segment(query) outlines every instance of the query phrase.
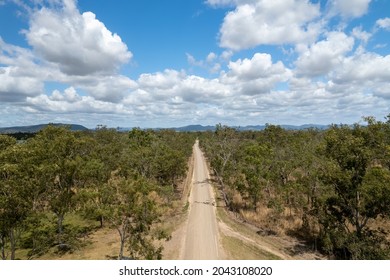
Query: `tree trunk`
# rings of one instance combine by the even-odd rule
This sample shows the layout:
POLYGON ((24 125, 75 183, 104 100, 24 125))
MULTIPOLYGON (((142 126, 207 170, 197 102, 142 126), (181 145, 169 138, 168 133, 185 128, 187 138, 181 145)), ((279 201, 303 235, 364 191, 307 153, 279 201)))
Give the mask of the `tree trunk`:
POLYGON ((9 232, 10 243, 11 251, 11 260, 15 260, 16 243, 16 240, 15 235, 14 228, 11 228, 9 232))
POLYGON ((121 226, 119 226, 118 225, 117 230, 120 236, 120 249, 118 257, 118 261, 119 260, 123 259, 124 247, 126 239, 127 223, 127 221, 124 221, 121 226))
POLYGON ((5 235, 2 235, 1 238, 1 254, 2 260, 6 260, 7 257, 5 253, 5 244, 6 240, 5 239, 5 235))
POLYGON ((62 244, 63 226, 64 215, 62 212, 61 214, 57 214, 57 222, 58 238, 58 243, 61 244, 62 244))
POLYGON ((271 198, 271 194, 270 185, 269 187, 270 182, 268 179, 266 185, 265 189, 268 195, 268 198, 271 198))
POLYGON ((124 246, 125 240, 125 235, 124 237, 125 233, 124 232, 122 233, 118 228, 118 231, 120 235, 120 249, 118 257, 118 261, 119 260, 123 259, 124 246))
POLYGON ((122 235, 121 234, 120 243, 120 250, 118 258, 119 260, 123 259, 124 244, 124 240, 122 235))
POLYGON ((104 217, 101 215, 99 219, 100 223, 100 228, 103 228, 104 224, 104 217))
POLYGON ((357 236, 360 237, 362 232, 362 226, 360 220, 360 194, 358 190, 356 193, 356 201, 355 218, 355 224, 357 236))
POLYGON ((225 190, 225 188, 222 177, 218 174, 217 170, 215 168, 213 169, 216 176, 218 180, 221 187, 221 191, 225 202, 225 205, 230 209, 228 210, 233 210, 230 203, 226 193, 225 190))

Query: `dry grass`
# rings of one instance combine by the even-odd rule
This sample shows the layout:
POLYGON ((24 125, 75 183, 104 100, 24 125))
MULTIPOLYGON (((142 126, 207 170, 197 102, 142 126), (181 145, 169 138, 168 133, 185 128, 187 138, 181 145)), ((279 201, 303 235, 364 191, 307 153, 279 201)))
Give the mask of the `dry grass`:
POLYGON ((54 249, 45 254, 39 257, 38 259, 43 260, 104 260, 113 259, 117 258, 119 251, 119 235, 115 229, 104 228, 96 231, 89 236, 88 241, 85 246, 71 253, 67 253, 62 255, 57 254, 54 249))
MULTIPOLYGON (((101 260, 116 259, 119 253, 120 239, 117 230, 105 227, 103 228, 98 228, 85 237, 82 246, 74 251, 59 255, 56 248, 50 250, 41 256, 34 258, 41 260, 101 260)), ((173 234, 174 230, 184 221, 186 209, 186 204, 189 193, 189 184, 191 183, 193 168, 193 159, 192 156, 188 163, 189 169, 188 175, 178 187, 179 199, 172 202, 171 207, 163 209, 163 223, 157 226, 162 226, 168 234, 173 234)), ((160 241, 155 244, 170 247, 163 252, 164 258, 172 259, 176 256, 177 244, 172 244, 172 242, 160 241)), ((28 250, 17 250, 17 257, 21 259, 28 259, 28 250)), ((79 224, 81 219, 76 219, 73 215, 69 215, 66 220, 66 223, 75 224, 79 224)))
POLYGON ((235 191, 229 194, 232 198, 232 202, 233 208, 238 209, 239 213, 238 214, 239 218, 246 222, 275 235, 284 236, 291 232, 299 230, 302 226, 302 215, 303 214, 292 208, 286 208, 281 212, 276 209, 270 208, 260 202, 257 205, 256 210, 249 208, 246 202, 237 191, 235 191))
POLYGON ((223 204, 224 203, 220 196, 219 192, 216 192, 215 195, 217 203, 217 216, 220 226, 221 239, 223 247, 228 259, 284 259, 285 257, 281 250, 279 255, 279 249, 274 240, 261 237, 256 232, 255 228, 239 220, 241 219, 233 213, 226 210, 223 204))
POLYGON ((377 219, 369 222, 368 225, 368 226, 370 229, 378 231, 386 235, 386 239, 390 242, 390 219, 388 218, 378 217, 377 219))
POLYGON ((295 213, 291 210, 287 209, 282 213, 277 213, 272 209, 262 206, 258 206, 256 211, 248 210, 240 210, 240 215, 244 221, 253 225, 271 234, 283 236, 288 235, 289 232, 298 230, 302 225, 302 221, 299 214, 295 213))
POLYGON ((259 206, 256 212, 249 210, 243 210, 239 213, 235 213, 227 210, 222 199, 217 191, 216 195, 218 203, 217 214, 219 220, 223 245, 228 257, 234 259, 301 259, 305 260, 312 259, 325 259, 325 257, 313 251, 302 242, 295 238, 287 235, 288 230, 296 229, 301 226, 301 222, 300 215, 295 216, 293 211, 287 211, 277 214, 271 209, 265 207, 259 206))
POLYGON ((231 260, 276 260, 281 258, 267 251, 263 250, 252 244, 245 242, 241 239, 229 236, 222 235, 222 244, 224 248, 228 248, 230 250, 226 250, 227 258, 231 260))

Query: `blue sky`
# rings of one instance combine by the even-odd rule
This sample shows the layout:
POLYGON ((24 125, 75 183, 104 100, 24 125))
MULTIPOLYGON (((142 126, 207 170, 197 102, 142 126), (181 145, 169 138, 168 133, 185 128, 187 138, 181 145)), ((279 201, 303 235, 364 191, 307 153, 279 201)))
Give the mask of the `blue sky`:
POLYGON ((101 124, 113 127, 170 127, 191 124, 212 124, 242 125, 257 124, 352 123, 361 121, 361 116, 373 116, 382 121, 390 112, 390 2, 386 0, 167 0, 96 0, 92 1, 82 0, 0 0, 0 126, 26 125, 50 122, 78 123, 91 128, 101 124))

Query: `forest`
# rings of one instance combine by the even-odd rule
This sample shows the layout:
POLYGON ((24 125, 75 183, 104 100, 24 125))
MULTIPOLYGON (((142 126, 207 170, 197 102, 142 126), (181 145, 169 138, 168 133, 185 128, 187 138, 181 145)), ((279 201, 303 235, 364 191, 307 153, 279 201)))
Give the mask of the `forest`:
POLYGON ((363 124, 345 125, 333 125, 327 129, 287 130, 275 125, 267 125, 263 131, 242 131, 219 124, 213 132, 176 132, 172 130, 145 130, 135 128, 126 133, 100 126, 90 131, 74 132, 65 127, 49 126, 28 139, 20 140, 8 135, 0 135, 0 259, 34 259, 53 249, 58 254, 70 253, 83 246, 83 241, 90 232, 103 227, 115 228, 120 238, 118 259, 161 259, 163 246, 156 241, 169 239, 169 234, 164 227, 164 220, 173 214, 172 210, 183 195, 178 187, 186 175, 193 144, 198 139, 211 167, 214 183, 223 204, 233 216, 257 227, 260 235, 287 234, 304 240, 311 249, 322 253, 331 259, 390 259, 390 114, 383 122, 371 117, 363 118, 363 124))
POLYGON ((187 173, 188 159, 191 155, 195 136, 189 133, 178 133, 167 130, 154 131, 135 128, 128 133, 121 133, 100 125, 96 130, 84 132, 74 132, 65 127, 48 126, 33 137, 20 141, 10 136, 0 134, 0 251, 1 259, 37 258, 52 249, 59 255, 82 248, 84 237, 97 228, 109 227, 115 229, 120 237, 120 250, 117 257, 121 259, 125 257, 125 252, 129 252, 126 258, 137 259, 161 259, 162 246, 156 246, 156 241, 169 237, 161 222, 165 215, 169 215, 174 202, 181 196, 177 188, 179 183, 187 173), (24 252, 18 257, 17 252, 24 252))
POLYGON ((334 125, 326 130, 317 130, 313 129, 288 131, 274 125, 267 125, 265 130, 257 132, 251 131, 241 132, 226 126, 218 125, 216 131, 202 135, 200 141, 206 153, 224 201, 227 208, 243 220, 257 226, 260 234, 289 234, 305 240, 310 247, 321 252, 332 259, 390 259, 390 114, 383 123, 372 117, 364 117, 364 124, 344 125, 334 125))

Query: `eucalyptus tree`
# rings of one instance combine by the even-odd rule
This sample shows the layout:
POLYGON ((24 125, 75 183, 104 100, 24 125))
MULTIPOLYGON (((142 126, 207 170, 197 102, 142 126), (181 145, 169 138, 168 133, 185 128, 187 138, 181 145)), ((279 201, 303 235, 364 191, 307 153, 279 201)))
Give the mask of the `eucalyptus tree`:
POLYGON ((144 178, 126 178, 119 176, 113 176, 108 183, 107 192, 106 219, 112 227, 116 229, 120 237, 120 247, 118 255, 118 259, 124 258, 126 244, 128 245, 129 253, 131 258, 138 258, 157 259, 161 258, 162 248, 153 244, 154 240, 166 237, 152 226, 159 221, 161 214, 159 210, 160 199, 157 193, 157 186, 144 178))
MULTIPOLYGON (((256 211, 258 204, 259 200, 263 197, 265 193, 268 194, 267 200, 271 199, 270 182, 270 167, 272 163, 273 151, 269 145, 265 144, 258 143, 254 143, 246 146, 243 150, 243 155, 240 161, 240 165, 242 174, 244 174, 244 178, 242 178, 243 187, 237 189, 242 193, 246 191, 248 199, 251 201, 252 208, 256 211)), ((240 185, 238 181, 238 185, 240 185)))
POLYGON ((26 170, 28 168, 24 165, 26 156, 28 152, 23 145, 17 145, 15 139, 10 137, 0 135, 0 221, 0 237, 1 259, 8 259, 7 248, 8 246, 10 254, 10 259, 15 259, 15 256, 18 238, 18 231, 21 230, 32 209, 32 201, 30 193, 32 186, 29 181, 26 170))
POLYGON ((214 133, 207 135, 209 136, 205 143, 201 143, 205 148, 206 153, 209 160, 214 173, 215 174, 221 188, 222 195, 225 201, 226 205, 230 208, 232 207, 232 199, 230 193, 231 193, 230 186, 225 184, 225 180, 229 180, 232 174, 231 173, 236 171, 234 165, 234 161, 235 153, 239 151, 239 144, 238 131, 235 129, 224 125, 218 124, 215 129, 214 133))
POLYGON ((390 217, 390 171, 383 163, 385 150, 380 136, 377 123, 370 121, 367 127, 356 124, 351 128, 345 125, 332 127, 326 134, 323 149, 323 153, 329 161, 322 177, 324 183, 332 187, 333 192, 328 195, 323 204, 324 210, 324 215, 321 221, 324 229, 324 241, 327 248, 338 257, 345 258, 381 258, 390 252, 390 246, 381 250, 378 246, 378 241, 381 236, 368 227, 368 222, 380 216, 390 217))
POLYGON ((84 186, 86 179, 83 175, 83 171, 88 165, 88 158, 91 153, 92 146, 87 137, 76 137, 75 134, 65 127, 48 126, 37 134, 28 144, 28 148, 32 151, 34 160, 36 164, 36 176, 39 180, 39 184, 45 189, 45 196, 43 199, 48 209, 54 213, 56 217, 57 229, 57 243, 62 246, 63 242, 63 234, 64 232, 63 223, 66 214, 74 210, 77 205, 76 195, 79 189, 84 186))
POLYGON ((83 178, 88 178, 84 187, 79 192, 79 197, 81 201, 85 217, 91 219, 97 219, 100 223, 100 227, 104 226, 104 218, 107 211, 108 194, 107 183, 114 173, 127 168, 123 163, 123 157, 127 151, 125 134, 119 132, 114 129, 110 129, 104 126, 98 126, 90 137, 93 138, 92 143, 93 147, 88 161, 86 161, 84 168, 81 170, 83 178))

